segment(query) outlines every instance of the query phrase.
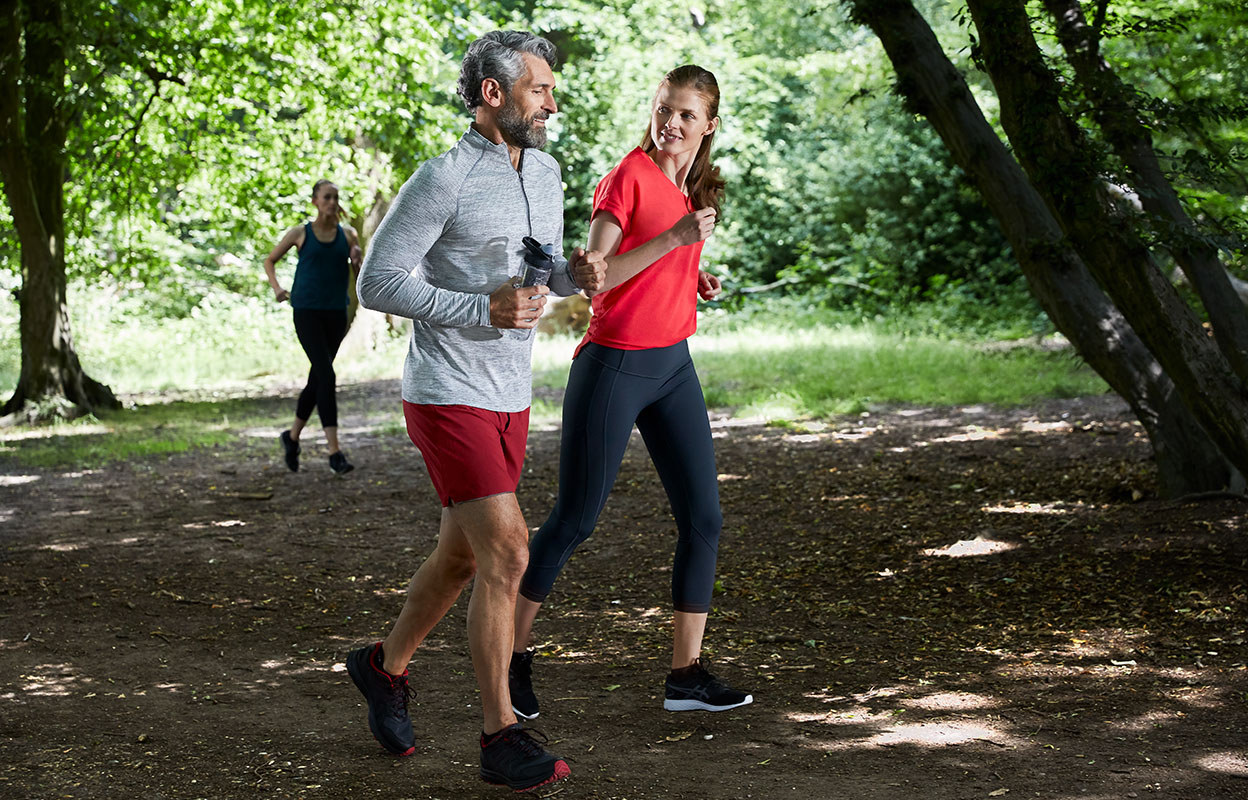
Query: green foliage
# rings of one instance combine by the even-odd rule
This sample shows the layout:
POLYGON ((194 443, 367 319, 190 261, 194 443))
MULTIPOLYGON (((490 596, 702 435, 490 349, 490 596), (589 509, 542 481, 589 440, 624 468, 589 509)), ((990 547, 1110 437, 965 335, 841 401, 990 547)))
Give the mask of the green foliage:
POLYGON ((887 90, 892 72, 876 41, 863 30, 846 24, 837 5, 802 2, 780 5, 722 1, 705 6, 702 26, 689 10, 650 2, 595 4, 592 14, 583 3, 554 1, 527 8, 536 29, 549 30, 564 52, 562 110, 554 151, 564 165, 568 185, 567 228, 570 243, 583 242, 594 185, 644 135, 653 88, 668 69, 693 60, 718 73, 722 96, 716 160, 728 182, 727 199, 716 236, 706 244, 705 258, 733 290, 783 279, 791 291, 832 307, 851 307, 869 315, 945 296, 973 311, 986 301, 1004 306, 1008 314, 1030 321, 1037 315, 995 222, 967 186, 929 127, 908 117, 887 90))
MULTIPOLYGON (((718 0, 693 8, 646 0, 485 0, 468 3, 428 0, 405 6, 374 0, 273 5, 246 0, 142 0, 124 5, 67 0, 69 164, 66 192, 68 265, 72 276, 101 287, 119 308, 142 319, 214 317, 221 306, 255 320, 274 311, 232 300, 266 294, 259 261, 285 229, 307 218, 310 186, 321 176, 337 181, 350 217, 359 221, 377 200, 389 198, 420 162, 450 146, 468 122, 453 87, 465 43, 489 27, 527 27, 549 36, 561 50, 559 114, 552 125, 552 151, 565 167, 567 246, 584 243, 594 185, 644 135, 652 91, 665 71, 695 61, 717 72, 723 93, 716 159, 729 183, 722 224, 705 249, 706 260, 727 282, 726 304, 744 307, 755 301, 739 289, 784 280, 784 291, 863 320, 900 314, 938 333, 956 329, 1023 335, 1046 328, 995 225, 929 128, 903 110, 890 88, 894 75, 874 36, 844 18, 843 4, 801 0, 781 4, 718 0)), ((1248 62, 1231 56, 1248 46, 1243 3, 1137 0, 1109 5, 1103 48, 1114 67, 1143 92, 1140 103, 1184 197, 1221 245, 1237 248, 1248 206, 1243 150, 1248 62)), ((917 4, 945 42, 965 42, 956 3, 928 0, 917 4)), ((18 273, 17 250, 8 217, 0 208, 0 267, 18 273)), ((177 380, 217 380, 194 361, 177 380)), ((148 328, 176 341, 177 332, 154 322, 148 328)), ((83 341, 97 356, 100 338, 90 334, 83 341)), ((119 377, 139 373, 112 361, 119 377)), ((241 373, 263 371, 258 357, 241 373)), ((3 278, 0 289, 16 289, 16 279, 3 278)), ((966 49, 951 54, 970 68, 966 49)))
MULTIPOLYGON (((182 315, 215 292, 256 293, 264 290, 258 262, 285 229, 307 217, 312 182, 326 176, 339 183, 349 216, 362 217, 378 196, 391 197, 416 164, 441 150, 459 135, 464 117, 453 91, 461 42, 493 24, 471 7, 434 0, 403 6, 371 0, 274 5, 246 0, 204 0, 192 4, 150 0, 125 5, 73 2, 69 38, 73 44, 66 98, 72 120, 66 198, 68 267, 71 275, 155 288, 163 300, 155 312, 182 315)), ((0 247, 5 266, 18 268, 10 247, 0 247)))
MULTIPOLYGON (((1229 0, 1160 2, 1153 0, 1109 3, 1102 31, 1101 52, 1114 71, 1135 90, 1134 109, 1149 131, 1167 176, 1187 205, 1189 216, 1202 227, 1204 236, 1223 249, 1228 264, 1243 276, 1248 268, 1248 153, 1244 144, 1248 139, 1248 64, 1241 54, 1248 48, 1248 4, 1229 0)), ((1067 81, 1067 105, 1096 136, 1090 101, 1081 94, 1078 81, 1067 81)), ((1130 188, 1133 180, 1116 160, 1106 157, 1102 166, 1118 184, 1130 188)), ((1156 225, 1152 237, 1163 247, 1173 234, 1169 224, 1156 225)), ((1056 45, 1052 52, 1054 68, 1070 73, 1056 45)), ((1052 20, 1039 14, 1037 24, 1044 30, 1052 29, 1052 20)))

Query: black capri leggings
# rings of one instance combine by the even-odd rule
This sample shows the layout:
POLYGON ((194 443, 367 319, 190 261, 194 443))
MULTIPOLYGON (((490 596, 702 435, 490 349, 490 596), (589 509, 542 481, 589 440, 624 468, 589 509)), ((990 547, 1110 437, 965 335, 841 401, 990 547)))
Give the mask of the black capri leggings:
POLYGON ((672 594, 675 610, 697 614, 709 611, 722 523, 714 452, 704 397, 685 341, 668 347, 642 350, 622 350, 588 343, 572 364, 563 409, 558 496, 552 514, 531 540, 529 564, 520 586, 520 594, 535 602, 543 602, 574 549, 591 535, 617 475, 635 421, 667 493, 679 532, 672 574, 672 594))
POLYGON ((347 330, 348 319, 346 310, 294 309, 294 325, 298 340, 306 353, 311 365, 307 382, 297 399, 296 418, 307 422, 314 408, 318 411, 322 427, 337 427, 336 376, 333 366, 333 361, 347 330))

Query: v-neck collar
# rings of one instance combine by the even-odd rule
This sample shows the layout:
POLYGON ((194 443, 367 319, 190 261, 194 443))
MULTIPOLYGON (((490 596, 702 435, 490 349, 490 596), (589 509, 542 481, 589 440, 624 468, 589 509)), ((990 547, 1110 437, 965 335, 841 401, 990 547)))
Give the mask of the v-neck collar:
POLYGON ((657 164, 639 145, 635 150, 640 153, 641 157, 650 165, 650 167, 659 173, 665 183, 670 186, 684 199, 686 206, 690 201, 690 197, 686 192, 682 191, 662 169, 657 164))

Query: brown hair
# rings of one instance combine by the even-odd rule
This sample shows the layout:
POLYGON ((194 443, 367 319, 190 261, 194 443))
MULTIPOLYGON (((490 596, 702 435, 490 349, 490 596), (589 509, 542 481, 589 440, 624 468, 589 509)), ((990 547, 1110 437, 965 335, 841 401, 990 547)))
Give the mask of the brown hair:
MULTIPOLYGON (((695 209, 713 207, 718 215, 724 193, 725 181, 720 177, 719 168, 712 165, 710 157, 715 131, 703 136, 686 181, 689 196, 695 209)), ((709 119, 717 118, 720 93, 716 78, 710 71, 695 65, 684 65, 670 71, 660 84, 660 88, 665 83, 675 87, 688 87, 698 93, 705 102, 709 119)), ((650 153, 656 149, 648 121, 641 145, 643 152, 650 153)))
POLYGON ((316 199, 319 193, 319 191, 323 186, 328 184, 332 184, 332 181, 325 179, 321 179, 316 181, 313 187, 312 194, 313 199, 316 199))

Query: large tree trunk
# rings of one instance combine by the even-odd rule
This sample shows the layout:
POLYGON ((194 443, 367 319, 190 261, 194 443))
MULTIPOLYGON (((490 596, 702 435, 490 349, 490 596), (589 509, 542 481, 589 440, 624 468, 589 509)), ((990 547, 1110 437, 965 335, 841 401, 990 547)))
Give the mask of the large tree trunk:
POLYGON ((854 20, 870 26, 881 41, 898 74, 897 88, 912 110, 925 116, 981 193, 1014 250, 1033 293, 1057 328, 1069 339, 1083 358, 1128 402, 1149 435, 1159 467, 1161 490, 1168 496, 1224 488, 1238 480, 1237 474, 1179 399, 1172 382, 1137 335, 1105 295, 1078 255, 1070 248, 1055 218, 982 114, 961 74, 948 59, 927 23, 908 0, 848 0, 854 20))
POLYGON ((60 3, 47 0, 25 8, 15 0, 0 0, 0 172, 20 242, 23 279, 20 298, 21 371, 16 391, 0 411, 4 415, 20 412, 31 418, 47 415, 73 416, 120 405, 111 391, 85 374, 74 349, 67 312, 63 204, 65 125, 65 54, 60 3), (23 17, 29 21, 23 64, 21 39, 23 17))
POLYGON ((1162 242, 1179 265, 1207 311, 1219 346, 1241 380, 1248 380, 1248 311, 1233 289, 1226 269, 1219 259, 1217 249, 1211 245, 1185 211, 1176 191, 1165 175, 1154 149, 1151 136, 1138 117, 1132 102, 1133 92, 1118 77, 1100 55, 1098 37, 1086 20, 1079 3, 1074 0, 1045 0, 1045 5, 1057 23, 1058 37, 1077 76, 1092 103, 1094 117, 1114 151, 1127 166, 1143 207, 1156 221, 1158 230, 1165 233, 1162 242))
MULTIPOLYGON (((361 352, 375 350, 382 339, 389 336, 395 325, 395 320, 389 315, 366 309, 358 303, 355 281, 350 282, 350 294, 352 310, 350 328, 340 350, 348 356, 361 352)), ((369 189, 373 194, 373 201, 367 212, 351 220, 358 233, 361 248, 366 252, 372 236, 390 206, 390 199, 384 196, 374 181, 370 181, 369 189)))

